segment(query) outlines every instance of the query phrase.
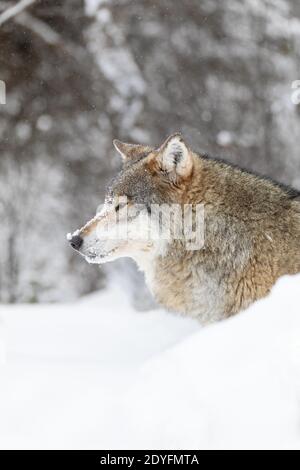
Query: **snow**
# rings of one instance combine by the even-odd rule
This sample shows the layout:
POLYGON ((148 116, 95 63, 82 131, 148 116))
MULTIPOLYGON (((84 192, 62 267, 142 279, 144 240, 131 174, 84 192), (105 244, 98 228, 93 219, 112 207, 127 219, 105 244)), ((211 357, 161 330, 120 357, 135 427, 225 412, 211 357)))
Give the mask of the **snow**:
POLYGON ((103 4, 106 4, 106 6, 109 2, 109 0, 85 0, 85 2, 86 14, 89 16, 93 16, 103 4))
POLYGON ((269 297, 229 320, 204 328, 194 321, 158 310, 146 313, 134 312, 128 303, 126 295, 115 286, 102 293, 92 295, 77 303, 65 305, 31 305, 1 306, 0 314, 0 448, 75 448, 118 449, 152 448, 156 449, 249 448, 300 448, 300 349, 299 276, 281 279, 269 297))
POLYGON ((231 144, 232 142, 232 136, 230 132, 224 130, 224 131, 219 132, 217 136, 217 143, 221 146, 225 147, 231 144))

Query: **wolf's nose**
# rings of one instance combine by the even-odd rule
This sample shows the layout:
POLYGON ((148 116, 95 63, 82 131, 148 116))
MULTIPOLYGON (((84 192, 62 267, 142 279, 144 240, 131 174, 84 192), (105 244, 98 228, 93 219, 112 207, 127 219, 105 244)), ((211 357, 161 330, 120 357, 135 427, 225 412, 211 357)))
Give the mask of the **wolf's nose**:
POLYGON ((78 235, 74 235, 69 241, 72 248, 76 250, 79 250, 83 243, 83 239, 78 235))

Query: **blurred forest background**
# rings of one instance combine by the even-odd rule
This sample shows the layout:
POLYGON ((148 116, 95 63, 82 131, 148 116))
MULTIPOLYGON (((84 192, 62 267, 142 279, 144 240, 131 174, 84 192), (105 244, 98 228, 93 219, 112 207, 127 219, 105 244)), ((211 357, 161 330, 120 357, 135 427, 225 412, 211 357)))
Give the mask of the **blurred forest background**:
MULTIPOLYGON (((102 268, 88 265, 71 251, 65 240, 65 234, 76 229, 93 216, 102 199, 106 183, 121 164, 112 146, 113 138, 158 145, 172 132, 181 130, 193 149, 205 151, 300 188, 300 107, 293 98, 292 82, 300 79, 300 2, 296 0, 72 0, 11 1, 0 1, 0 79, 6 83, 6 103, 0 105, 0 302, 26 302, 67 301, 100 288, 106 283, 102 268), (7 19, 9 9, 14 14, 7 19), (16 4, 20 11, 11 10, 16 4)), ((132 292, 136 305, 145 307, 147 295, 131 264, 121 263, 118 267, 119 279, 132 285, 132 292)))

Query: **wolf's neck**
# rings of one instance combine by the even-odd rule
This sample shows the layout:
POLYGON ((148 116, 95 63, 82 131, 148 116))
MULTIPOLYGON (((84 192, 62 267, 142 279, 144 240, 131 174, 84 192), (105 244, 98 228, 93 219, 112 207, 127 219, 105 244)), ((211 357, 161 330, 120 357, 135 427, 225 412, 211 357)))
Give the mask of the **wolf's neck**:
POLYGON ((162 242, 147 251, 140 251, 132 255, 133 260, 135 261, 139 269, 143 272, 145 276, 145 280, 149 288, 151 289, 154 281, 155 271, 159 260, 165 257, 168 257, 168 252, 169 250, 167 242, 162 242))
MULTIPOLYGON (((164 280, 170 285, 181 285, 181 281, 185 276, 184 272, 188 267, 188 257, 184 255, 184 250, 180 250, 180 254, 172 251, 172 246, 165 246, 163 250, 155 250, 145 253, 136 255, 134 259, 140 269, 144 274, 147 285, 155 297, 157 297, 159 291, 163 288, 164 280), (185 257, 185 269, 183 270, 181 266, 181 260, 185 257)), ((157 299, 161 302, 164 299, 157 299)))

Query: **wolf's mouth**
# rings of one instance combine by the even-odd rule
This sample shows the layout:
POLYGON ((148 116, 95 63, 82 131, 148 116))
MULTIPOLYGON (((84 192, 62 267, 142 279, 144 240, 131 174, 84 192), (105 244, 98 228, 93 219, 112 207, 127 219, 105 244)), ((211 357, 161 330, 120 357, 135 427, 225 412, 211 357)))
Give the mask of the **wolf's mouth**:
POLYGON ((103 253, 98 254, 93 251, 88 252, 88 253, 85 257, 87 262, 88 261, 90 263, 96 262, 100 260, 103 260, 112 254, 118 249, 116 248, 113 249, 106 252, 101 252, 103 253))

